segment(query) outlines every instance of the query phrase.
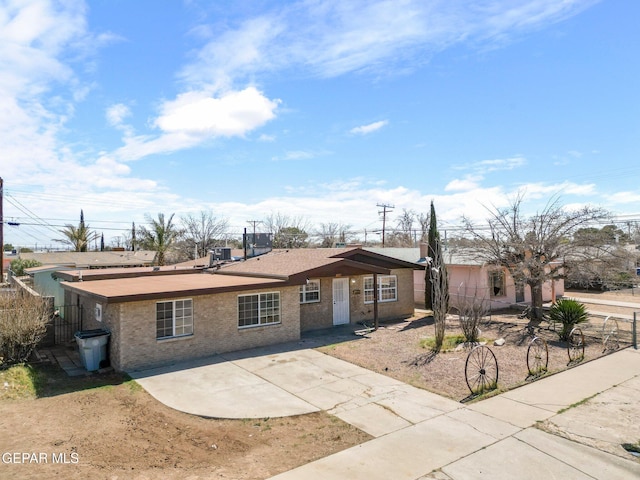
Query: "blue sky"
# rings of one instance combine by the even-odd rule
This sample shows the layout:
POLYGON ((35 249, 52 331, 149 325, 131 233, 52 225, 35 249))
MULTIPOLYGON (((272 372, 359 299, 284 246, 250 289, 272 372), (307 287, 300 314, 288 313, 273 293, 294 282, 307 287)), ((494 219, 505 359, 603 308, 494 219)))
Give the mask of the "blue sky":
POLYGON ((392 225, 404 209, 426 214, 433 199, 442 228, 455 228, 463 215, 479 220, 487 217, 485 206, 507 206, 519 192, 525 192, 525 208, 534 213, 556 194, 569 207, 591 204, 607 208, 621 219, 640 219, 640 164, 637 157, 640 122, 639 3, 622 0, 487 0, 303 1, 282 2, 98 0, 96 1, 0 1, 0 172, 5 184, 4 218, 20 227, 5 225, 5 242, 30 246, 50 244, 60 224, 77 222, 81 207, 90 226, 105 233, 106 240, 160 212, 179 216, 207 210, 228 221, 234 233, 274 213, 302 219, 312 228, 322 223, 341 223, 363 232, 381 228, 378 204, 394 205, 388 220, 392 225))

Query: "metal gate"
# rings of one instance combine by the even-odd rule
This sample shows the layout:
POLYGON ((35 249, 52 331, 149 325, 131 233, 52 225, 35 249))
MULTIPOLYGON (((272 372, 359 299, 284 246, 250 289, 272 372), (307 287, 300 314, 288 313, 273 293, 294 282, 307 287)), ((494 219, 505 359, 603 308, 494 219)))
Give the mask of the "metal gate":
POLYGON ((57 345, 65 344, 71 341, 74 341, 74 334, 78 331, 82 329, 83 307, 75 305, 65 305, 63 306, 55 307, 55 311, 53 319, 54 331, 54 343, 57 345))

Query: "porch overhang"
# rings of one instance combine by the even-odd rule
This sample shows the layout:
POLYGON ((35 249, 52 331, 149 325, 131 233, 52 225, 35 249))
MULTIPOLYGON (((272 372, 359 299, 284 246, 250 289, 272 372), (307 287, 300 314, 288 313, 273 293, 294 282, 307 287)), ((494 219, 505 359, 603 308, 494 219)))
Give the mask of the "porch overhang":
POLYGON ((289 277, 289 283, 294 284, 301 284, 305 283, 307 279, 311 278, 330 277, 343 277, 378 274, 383 275, 390 275, 391 269, 347 259, 340 258, 334 262, 301 272, 294 274, 289 277))

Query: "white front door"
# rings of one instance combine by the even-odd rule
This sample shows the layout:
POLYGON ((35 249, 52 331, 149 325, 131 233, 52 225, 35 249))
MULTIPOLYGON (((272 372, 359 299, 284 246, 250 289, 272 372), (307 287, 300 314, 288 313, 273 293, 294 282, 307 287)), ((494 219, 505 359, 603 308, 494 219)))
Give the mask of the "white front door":
POLYGON ((348 324, 350 320, 349 309, 349 278, 333 278, 333 325, 339 325, 348 324))

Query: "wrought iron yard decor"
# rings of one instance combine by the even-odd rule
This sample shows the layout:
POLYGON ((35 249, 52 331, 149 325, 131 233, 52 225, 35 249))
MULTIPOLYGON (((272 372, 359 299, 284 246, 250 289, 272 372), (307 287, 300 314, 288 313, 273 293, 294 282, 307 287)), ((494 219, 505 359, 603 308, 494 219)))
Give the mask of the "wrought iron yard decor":
POLYGON ((573 363, 578 362, 584 359, 585 339, 583 333, 581 329, 576 327, 571 330, 568 340, 567 344, 567 348, 569 359, 569 363, 573 363))
POLYGON ((547 372, 548 366, 548 346, 546 340, 542 339, 538 337, 534 337, 530 342, 527 351, 527 363, 528 371, 530 376, 537 376, 542 375, 547 372))
POLYGON ((619 338, 618 334, 619 330, 617 319, 607 316, 604 321, 602 331, 603 353, 609 350, 615 350, 619 348, 619 338))
POLYGON ((498 378, 498 364, 495 356, 491 349, 483 345, 478 345, 471 350, 467 357, 465 365, 465 379, 468 387, 473 395, 479 395, 497 388, 498 378))

